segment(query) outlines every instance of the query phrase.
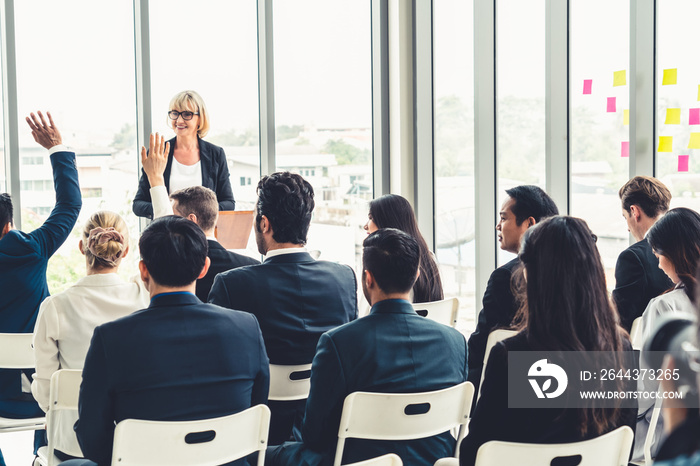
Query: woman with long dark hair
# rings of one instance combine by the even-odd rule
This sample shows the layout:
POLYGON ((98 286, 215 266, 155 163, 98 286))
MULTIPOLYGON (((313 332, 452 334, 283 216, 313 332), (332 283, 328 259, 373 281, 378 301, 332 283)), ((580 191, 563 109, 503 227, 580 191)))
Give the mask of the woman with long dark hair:
MULTIPOLYGON (((585 221, 572 217, 558 216, 549 218, 526 231, 519 256, 524 268, 525 291, 522 328, 518 334, 496 345, 491 352, 487 365, 480 398, 474 411, 467 436, 461 446, 460 465, 473 465, 479 447, 486 442, 492 440, 532 443, 560 443, 573 442, 596 437, 623 425, 634 427, 636 408, 601 408, 594 405, 584 408, 509 408, 508 387, 508 352, 533 351, 557 352, 562 351, 584 352, 602 351, 617 355, 622 351, 631 351, 631 345, 625 331, 619 325, 619 319, 608 297, 603 266, 592 234, 585 221)), ((616 356, 612 362, 622 368, 621 358, 616 356)))
POLYGON ((370 202, 369 207, 368 221, 364 227, 368 235, 381 228, 394 228, 404 231, 416 239, 420 248, 420 273, 413 289, 413 303, 419 303, 437 301, 444 299, 439 270, 433 255, 418 228, 417 221, 412 207, 406 199, 398 195, 390 194, 380 197, 370 202))

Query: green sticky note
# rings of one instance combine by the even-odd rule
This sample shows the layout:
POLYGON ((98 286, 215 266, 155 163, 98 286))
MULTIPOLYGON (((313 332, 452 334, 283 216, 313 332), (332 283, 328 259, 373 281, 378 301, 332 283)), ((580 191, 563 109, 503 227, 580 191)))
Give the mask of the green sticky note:
POLYGON ((690 135, 690 142, 689 140, 688 148, 693 149, 700 149, 700 132, 692 132, 690 135))
POLYGON ((623 125, 629 125, 629 109, 624 109, 623 112, 623 125))
POLYGON ((666 113, 666 117, 665 124, 680 124, 680 120, 681 110, 680 108, 668 108, 666 113))
POLYGON ((626 85, 626 70, 620 70, 622 71, 618 71, 614 72, 614 74, 613 87, 626 85))
POLYGON ((675 68, 673 69, 665 69, 663 72, 663 76, 662 85, 673 85, 677 84, 677 69, 675 68))
MULTIPOLYGON (((672 136, 659 136, 658 152, 672 152, 672 148, 673 138, 672 136)), ((700 134, 700 133, 696 133, 696 134, 700 134)))

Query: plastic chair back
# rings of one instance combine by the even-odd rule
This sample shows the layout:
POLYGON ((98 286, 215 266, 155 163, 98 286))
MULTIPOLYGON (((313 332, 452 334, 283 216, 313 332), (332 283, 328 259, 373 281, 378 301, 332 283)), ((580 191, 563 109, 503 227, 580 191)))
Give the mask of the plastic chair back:
POLYGON ((414 310, 420 315, 435 321, 452 327, 456 327, 458 318, 459 304, 458 298, 449 298, 443 300, 424 303, 413 303, 414 310))
POLYGON ((632 445, 634 434, 630 426, 623 426, 613 431, 593 439, 579 442, 560 444, 532 444, 491 441, 482 445, 477 452, 475 466, 500 466, 508 464, 517 464, 521 466, 533 466, 550 465, 555 458, 570 457, 581 457, 578 466, 626 466, 632 445))
POLYGON ((445 432, 455 427, 459 427, 458 444, 466 433, 466 425, 468 421, 474 389, 471 383, 466 382, 452 387, 431 392, 399 394, 383 393, 356 392, 347 396, 344 403, 338 434, 338 441, 334 465, 340 466, 346 438, 358 438, 374 440, 405 440, 425 438, 445 432))
POLYGON ((0 368, 5 369, 27 369, 34 368, 35 364, 33 346, 32 347, 33 334, 0 333, 0 368))
POLYGON ((270 387, 268 399, 275 401, 287 401, 304 399, 308 398, 310 387, 310 374, 311 364, 299 365, 278 365, 270 364, 270 387))
POLYGON ((346 466, 403 466, 403 463, 401 459, 398 455, 391 453, 375 458, 351 464, 346 466))
POLYGON ((258 466, 263 466, 268 436, 270 416, 269 408, 264 405, 257 405, 239 413, 218 418, 193 421, 151 421, 130 419, 124 420, 116 426, 111 466, 212 466, 224 464, 244 457, 258 450, 258 466))
POLYGON ((633 321, 630 332, 630 339, 633 349, 640 350, 642 349, 643 343, 642 322, 642 318, 638 317, 633 321))
POLYGON ((487 362, 491 351, 495 345, 499 342, 511 337, 519 333, 515 330, 499 329, 491 331, 487 339, 482 367, 481 379, 480 380, 479 391, 477 395, 477 402, 479 398, 485 375, 487 362))
POLYGON ((78 408, 79 392, 82 376, 82 370, 59 370, 52 375, 50 383, 49 408, 46 418, 47 424, 48 446, 40 449, 38 453, 39 464, 43 466, 53 466, 61 462, 54 455, 55 448, 74 457, 83 457, 82 453, 73 430, 73 426, 78 417, 78 408))

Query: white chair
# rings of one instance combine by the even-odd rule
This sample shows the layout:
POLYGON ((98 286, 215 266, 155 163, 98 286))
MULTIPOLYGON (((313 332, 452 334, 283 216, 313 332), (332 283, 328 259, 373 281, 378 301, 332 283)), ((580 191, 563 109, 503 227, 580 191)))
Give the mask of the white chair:
POLYGON ((479 398, 483 384, 487 363, 490 353, 493 348, 497 343, 513 336, 517 334, 518 332, 514 330, 500 329, 496 329, 489 333, 485 349, 484 357, 482 365, 482 371, 480 381, 479 390, 477 396, 477 402, 479 398))
POLYGON ((346 466, 403 466, 401 458, 395 454, 391 453, 375 458, 351 464, 346 466))
POLYGON ((268 399, 274 401, 288 401, 304 399, 308 398, 310 387, 310 374, 311 364, 299 365, 278 365, 270 364, 270 387, 268 399))
POLYGON ((111 466, 212 466, 224 464, 244 457, 258 450, 258 466, 263 466, 268 436, 270 416, 269 408, 264 405, 257 405, 242 412, 224 417, 194 421, 153 421, 126 419, 117 424, 115 431, 111 466))
MULTIPOLYGON (((32 333, 24 334, 20 334, 0 333, 0 369, 29 369, 34 368, 35 363, 32 343, 33 337, 32 333)), ((46 421, 44 417, 40 417, 24 419, 16 419, 0 417, 0 433, 30 430, 36 430, 43 429, 46 421)))
POLYGON ((534 466, 549 465, 556 458, 563 457, 580 456, 581 460, 578 466, 627 466, 634 435, 630 426, 623 426, 613 431, 593 439, 579 442, 560 444, 533 444, 492 441, 483 444, 479 449, 476 457, 475 466, 499 466, 511 464, 517 464, 521 466, 534 466))
POLYGON ((49 409, 46 416, 47 422, 48 446, 41 447, 38 452, 38 463, 43 466, 52 466, 62 463, 54 454, 55 448, 71 456, 79 457, 83 456, 72 428, 78 417, 78 408, 79 392, 82 376, 82 370, 59 370, 52 375, 50 383, 50 398, 49 409))
POLYGON ((443 300, 424 303, 413 303, 414 310, 420 315, 435 321, 452 327, 456 327, 458 318, 459 304, 458 298, 449 298, 443 300))
POLYGON ((637 350, 641 350, 643 345, 642 322, 642 318, 638 317, 633 321, 630 332, 630 339, 633 349, 637 350))
POLYGON ((408 440, 429 437, 448 431, 455 427, 460 427, 457 445, 465 435, 474 389, 471 383, 466 382, 446 389, 431 392, 399 394, 356 392, 347 396, 344 403, 339 428, 334 466, 341 465, 345 441, 348 437, 375 440, 408 440), (416 414, 407 414, 407 409, 412 411, 416 410, 416 414))

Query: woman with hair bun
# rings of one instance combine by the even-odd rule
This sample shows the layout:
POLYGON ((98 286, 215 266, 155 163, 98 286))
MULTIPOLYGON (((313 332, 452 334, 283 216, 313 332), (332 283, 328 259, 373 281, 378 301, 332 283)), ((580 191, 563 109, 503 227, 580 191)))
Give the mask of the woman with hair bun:
MULTIPOLYGON (((117 274, 120 264, 129 251, 129 235, 126 223, 117 213, 106 211, 100 211, 93 214, 85 224, 78 246, 81 253, 85 255, 87 276, 61 293, 48 297, 41 305, 34 332, 35 373, 31 391, 44 412, 48 410, 50 380, 53 373, 60 369, 82 369, 95 327, 148 307, 150 298, 148 292, 138 276, 126 283, 117 274)), ((72 427, 78 415, 73 418, 66 416, 59 421, 61 425, 60 434, 71 436, 75 448, 63 455, 59 451, 57 457, 64 459, 80 451, 72 427)))

